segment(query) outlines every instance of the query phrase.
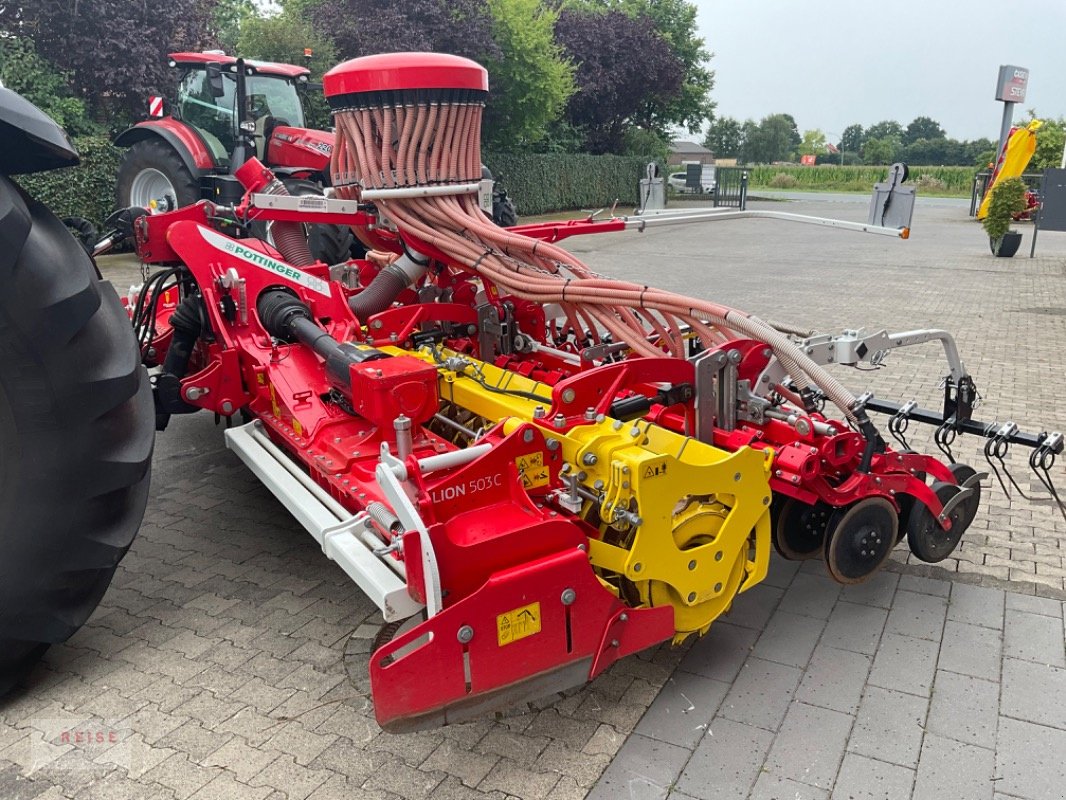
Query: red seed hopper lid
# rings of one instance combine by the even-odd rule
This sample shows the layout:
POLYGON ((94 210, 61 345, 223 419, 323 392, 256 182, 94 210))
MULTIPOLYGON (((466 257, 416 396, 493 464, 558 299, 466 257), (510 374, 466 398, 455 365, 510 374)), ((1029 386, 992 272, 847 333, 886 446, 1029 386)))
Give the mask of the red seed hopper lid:
POLYGON ((427 52, 401 52, 370 55, 343 62, 326 73, 323 80, 324 93, 327 98, 372 92, 434 89, 488 91, 488 73, 482 66, 469 59, 453 55, 427 52))

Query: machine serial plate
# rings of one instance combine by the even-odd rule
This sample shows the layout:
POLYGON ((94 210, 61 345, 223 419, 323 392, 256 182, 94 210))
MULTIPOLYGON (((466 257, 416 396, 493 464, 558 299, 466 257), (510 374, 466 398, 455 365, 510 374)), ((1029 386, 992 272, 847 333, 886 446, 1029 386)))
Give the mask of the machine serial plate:
POLYGON ((503 646, 536 634, 541 631, 541 616, 540 603, 536 602, 516 609, 497 616, 497 630, 498 646, 503 646))

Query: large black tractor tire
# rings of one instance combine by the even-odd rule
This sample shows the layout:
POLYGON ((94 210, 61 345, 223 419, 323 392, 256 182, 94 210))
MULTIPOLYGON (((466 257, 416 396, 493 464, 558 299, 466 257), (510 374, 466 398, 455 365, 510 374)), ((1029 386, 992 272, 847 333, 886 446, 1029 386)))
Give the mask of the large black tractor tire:
POLYGON ((0 176, 0 696, 13 688, 51 644, 64 641, 83 625, 101 599, 141 523, 147 499, 154 434, 154 412, 150 389, 128 318, 110 284, 98 279, 88 255, 60 222, 43 205, 27 197, 8 179, 0 176))
MULTIPOLYGON (((330 265, 344 262, 354 257, 361 257, 363 254, 355 255, 359 243, 348 226, 328 224, 309 224, 304 226, 311 255, 316 259, 330 265)), ((290 194, 294 196, 323 195, 323 190, 318 184, 307 180, 291 179, 283 181, 290 194)), ((273 243, 266 223, 254 222, 251 227, 252 235, 269 242, 273 243)))
POLYGON ((134 206, 149 209, 151 200, 159 200, 166 196, 168 201, 160 210, 171 210, 192 204, 202 199, 199 184, 176 151, 162 139, 151 138, 136 142, 125 153, 118 169, 116 188, 116 208, 124 208, 134 206))

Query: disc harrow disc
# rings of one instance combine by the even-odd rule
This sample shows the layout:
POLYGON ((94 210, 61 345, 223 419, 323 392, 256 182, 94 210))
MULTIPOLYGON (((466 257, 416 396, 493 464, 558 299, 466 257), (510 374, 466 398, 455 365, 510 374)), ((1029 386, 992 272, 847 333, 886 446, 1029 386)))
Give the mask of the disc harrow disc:
MULTIPOLYGON (((968 501, 963 501, 948 513, 953 525, 950 530, 944 530, 934 514, 924 504, 916 503, 910 514, 907 526, 907 534, 908 544, 913 554, 919 559, 928 563, 937 563, 950 555, 954 550, 967 526, 966 517, 968 501)), ((942 504, 946 504, 961 491, 959 487, 953 484, 937 481, 931 487, 942 504)))
MULTIPOLYGON (((979 510, 981 498, 981 483, 976 481, 969 487, 974 491, 971 495, 960 503, 959 509, 961 513, 962 526, 964 530, 970 526, 979 510)), ((978 473, 972 466, 961 463, 954 463, 948 467, 960 486, 966 481, 978 473)))
POLYGON ((895 508, 890 501, 881 497, 869 497, 850 506, 836 510, 826 531, 825 555, 828 571, 835 580, 843 584, 852 584, 862 582, 876 572, 888 557, 896 543, 899 522, 895 508))
POLYGON ((806 560, 820 555, 823 549, 827 526, 834 511, 833 507, 821 501, 811 505, 792 498, 786 498, 774 520, 773 546, 781 556, 789 560, 806 560))

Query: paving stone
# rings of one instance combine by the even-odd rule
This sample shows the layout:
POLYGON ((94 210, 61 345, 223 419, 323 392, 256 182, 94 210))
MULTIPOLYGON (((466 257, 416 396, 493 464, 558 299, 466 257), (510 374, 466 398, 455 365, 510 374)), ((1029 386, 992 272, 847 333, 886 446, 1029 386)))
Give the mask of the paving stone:
POLYGON ((381 734, 373 738, 368 744, 368 750, 385 752, 396 756, 412 766, 417 766, 424 762, 437 748, 445 739, 438 729, 407 734, 381 734))
POLYGON ((840 594, 841 586, 828 578, 820 567, 819 574, 813 575, 800 571, 781 600, 780 608, 793 614, 808 616, 824 620, 828 619, 830 613, 840 594))
POLYGON ((775 556, 772 553, 767 575, 762 582, 770 586, 787 589, 801 566, 800 562, 792 561, 775 556))
POLYGON ((885 633, 875 656, 869 679, 869 683, 875 686, 928 696, 932 686, 933 677, 936 667, 939 643, 923 639, 889 633, 885 633))
POLYGON ((907 591, 901 585, 895 596, 892 608, 889 614, 885 629, 886 633, 891 633, 938 641, 942 637, 948 602, 944 597, 907 591))
POLYGON ((759 584, 735 598, 728 612, 722 617, 722 621, 730 624, 757 630, 762 630, 778 605, 785 592, 781 589, 764 584, 759 584))
POLYGON ((176 753, 148 771, 142 776, 142 780, 149 780, 173 790, 178 800, 183 800, 211 781, 221 772, 220 768, 205 767, 190 759, 184 754, 176 753))
POLYGON ((222 746, 204 758, 201 763, 207 766, 219 766, 231 771, 241 782, 248 783, 272 762, 278 758, 278 752, 271 750, 261 750, 250 745, 238 737, 233 737, 222 746))
POLYGON ((995 745, 999 700, 999 687, 997 683, 941 670, 937 672, 927 722, 927 730, 938 735, 977 746, 992 749, 995 745))
POLYGON ((885 609, 875 606, 852 603, 842 600, 833 608, 822 637, 821 643, 836 648, 871 655, 876 652, 889 612, 885 609))
POLYGON ((1003 647, 1005 656, 1027 660, 1066 668, 1066 645, 1064 641, 1062 620, 1058 618, 1008 609, 1006 615, 1003 647))
POLYGON ((845 756, 831 796, 832 800, 905 800, 910 797, 914 780, 915 770, 849 752, 845 756))
POLYGON ((668 681, 636 727, 636 732, 652 738, 692 749, 703 736, 709 722, 714 716, 730 688, 728 683, 707 678, 678 670, 668 681))
POLYGON ((719 713, 724 718, 757 726, 770 730, 777 730, 785 714, 801 678, 802 670, 752 657, 748 659, 722 704, 719 713))
POLYGON ((1003 645, 1003 635, 997 630, 948 620, 945 626, 944 635, 940 651, 938 665, 940 669, 994 681, 999 679, 1003 645))
POLYGON ((854 718, 848 714, 795 702, 791 705, 769 752, 766 762, 766 769, 775 774, 792 777, 823 789, 831 788, 841 762, 854 718))
POLYGON ((869 686, 864 695, 848 745, 848 750, 866 756, 912 769, 918 764, 928 707, 927 699, 905 693, 869 686))
POLYGON ((796 694, 796 699, 805 703, 850 714, 856 714, 872 661, 870 656, 830 647, 823 643, 818 645, 806 670, 796 694))
POLYGON ((475 787, 484 779, 499 760, 499 756, 478 754, 462 747, 452 741, 444 740, 421 765, 423 769, 444 772, 454 776, 470 787, 475 787))
MULTIPOLYGON (((520 765, 509 759, 504 758, 500 760, 477 787, 482 790, 497 790, 507 794, 532 800, 544 800, 559 781, 560 775, 535 771, 520 765)), ((661 744, 657 747, 670 747, 670 745, 661 744)))
POLYGON ((1005 658, 1001 690, 1000 711, 1003 715, 1060 729, 1066 729, 1066 671, 1062 668, 1009 658, 1005 658))
POLYGON ((376 792, 364 789, 349 780, 342 775, 335 775, 318 788, 309 796, 309 800, 392 800, 398 796, 391 793, 376 792))
POLYGON ((228 699, 238 704, 249 705, 261 713, 268 714, 288 699, 296 692, 292 689, 280 688, 257 677, 249 680, 230 694, 228 699))
POLYGON ((825 620, 818 618, 795 614, 779 608, 768 623, 753 650, 753 656, 763 659, 797 667, 805 667, 809 661, 825 625, 825 620))
POLYGON ((294 756, 297 763, 307 766, 334 742, 336 737, 330 734, 321 734, 310 731, 305 728, 298 722, 288 722, 278 728, 276 733, 265 743, 265 747, 271 747, 294 756))
POLYGON ((994 751, 944 738, 932 733, 927 733, 924 740, 913 795, 915 800, 991 800, 993 789, 994 751))
POLYGON ((232 716, 244 707, 242 703, 224 701, 205 691, 190 699, 175 709, 174 714, 195 719, 201 722, 207 729, 214 729, 219 723, 232 716))
MULTIPOLYGON (((635 733, 627 740, 595 786, 588 795, 589 800, 616 800, 620 798, 633 798, 637 800, 651 800, 667 797, 670 787, 682 785, 678 777, 689 758, 690 751, 667 743, 654 741, 635 733)), ((483 783, 482 788, 492 788, 483 783)))
POLYGON ((679 669, 717 680, 731 682, 736 676, 752 649, 759 635, 758 631, 750 628, 719 621, 714 623, 708 633, 693 644, 680 663, 679 669))
POLYGON ((538 772, 558 774, 569 777, 582 786, 590 787, 595 783, 612 759, 607 756, 593 756, 569 749, 565 744, 559 741, 553 741, 542 753, 533 767, 538 772))
MULTIPOLYGON (((435 788, 444 778, 444 773, 423 771, 394 760, 387 767, 374 771, 363 785, 364 789, 373 792, 389 792, 411 800, 421 800, 430 796, 435 788)), ((554 782, 558 776, 552 776, 554 782)))
POLYGON ((599 725, 596 731, 581 751, 591 755, 615 755, 625 740, 625 736, 609 725, 599 725))
POLYGON ((210 782, 193 794, 189 800, 263 800, 274 791, 269 787, 252 787, 238 781, 233 774, 223 771, 210 782))
POLYGON ((1066 753, 1066 731, 1046 727, 1029 722, 1000 717, 998 730, 995 774, 997 790, 1008 796, 1026 798, 1030 800, 1062 800, 1062 788, 1066 785, 1066 761, 1061 754, 1066 753))
POLYGON ((902 591, 916 592, 948 598, 950 594, 952 584, 947 581, 908 574, 904 574, 899 577, 898 589, 902 591))
POLYGON ((497 724, 484 735, 478 743, 476 748, 479 752, 500 756, 520 764, 527 766, 533 764, 550 741, 546 736, 533 737, 527 737, 514 732, 503 726, 497 724))
POLYGON ((952 591, 948 611, 948 620, 1003 630, 1005 593, 1003 590, 974 586, 957 582, 952 584, 952 591))
MULTIPOLYGON (((828 800, 830 794, 826 791, 788 778, 779 777, 770 772, 764 771, 760 773, 748 800, 828 800)), ((671 800, 677 795, 671 794, 671 800)))
POLYGON ((846 602, 889 609, 901 576, 897 573, 881 570, 868 580, 861 583, 845 586, 841 592, 840 599, 846 602))
POLYGON ((1048 616, 1059 619, 1063 617, 1062 601, 1047 598, 1010 592, 1006 596, 1006 608, 1008 612, 1017 611, 1048 616))
POLYGON ((180 727, 169 733, 158 741, 159 746, 171 748, 187 755, 193 760, 198 762, 205 758, 208 754, 216 750, 232 737, 232 734, 212 731, 205 728, 196 720, 191 720, 180 727))
POLYGON ((746 797, 756 780, 774 736, 766 730, 716 717, 705 736, 697 747, 676 784, 678 789, 700 800, 727 800, 746 797))

